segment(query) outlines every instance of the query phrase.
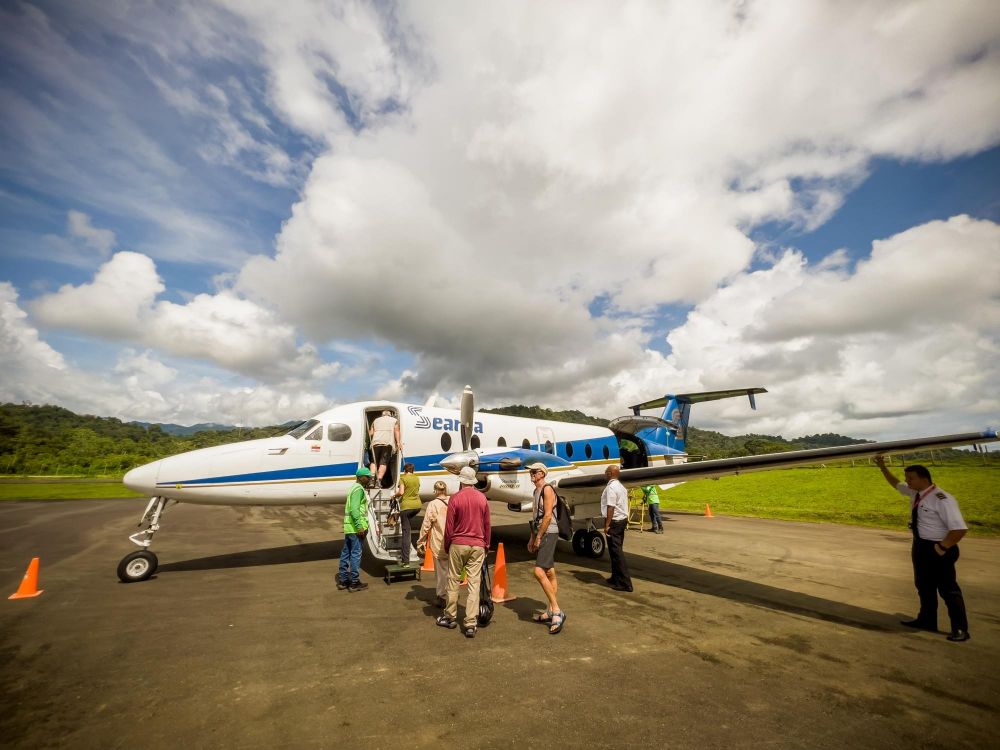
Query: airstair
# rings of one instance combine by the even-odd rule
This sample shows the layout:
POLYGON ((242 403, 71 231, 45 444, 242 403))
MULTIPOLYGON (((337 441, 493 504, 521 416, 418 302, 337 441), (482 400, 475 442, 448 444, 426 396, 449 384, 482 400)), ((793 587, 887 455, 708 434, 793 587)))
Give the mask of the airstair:
MULTIPOLYGON (((401 559, 401 523, 398 516, 398 504, 393 502, 394 488, 382 488, 374 487, 369 490, 368 511, 369 532, 366 537, 369 550, 376 559, 398 564, 401 559), (392 526, 388 523, 390 514, 393 509, 397 511, 395 522, 392 526)), ((411 545, 410 560, 417 559, 418 555, 411 545)))

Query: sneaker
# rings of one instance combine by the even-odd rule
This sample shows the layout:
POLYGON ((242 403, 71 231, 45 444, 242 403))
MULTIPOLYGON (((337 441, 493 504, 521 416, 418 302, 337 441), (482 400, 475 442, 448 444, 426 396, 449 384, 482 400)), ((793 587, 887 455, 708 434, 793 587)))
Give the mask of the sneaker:
POLYGON ((338 576, 335 578, 337 590, 344 590, 349 588, 350 584, 344 581, 338 576))
POLYGON ((474 638, 476 634, 477 627, 472 626, 463 628, 463 635, 467 638, 474 638))
POLYGON ((365 590, 369 587, 368 583, 358 581, 351 584, 348 588, 349 592, 353 592, 365 590))

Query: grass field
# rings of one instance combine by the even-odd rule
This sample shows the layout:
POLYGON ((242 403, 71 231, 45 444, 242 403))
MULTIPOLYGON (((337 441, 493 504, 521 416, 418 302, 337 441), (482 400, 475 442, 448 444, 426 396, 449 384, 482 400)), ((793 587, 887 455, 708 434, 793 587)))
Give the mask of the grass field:
MULTIPOLYGON (((905 530, 909 515, 906 500, 891 489, 874 466, 833 468, 811 467, 761 472, 738 477, 690 482, 661 493, 661 507, 664 511, 703 512, 706 502, 715 514, 858 525, 905 530)), ((1000 536, 1000 467, 948 466, 930 466, 935 482, 956 496, 971 533, 983 536, 1000 536)), ((140 497, 116 480, 58 481, 39 479, 10 478, 0 480, 0 500, 48 500, 140 497)), ((902 469, 893 466, 893 472, 901 477, 902 469)))
MULTIPOLYGON (((660 493, 661 509, 701 513, 707 502, 715 514, 859 525, 904 530, 910 517, 906 499, 891 489, 874 466, 836 468, 808 467, 755 473, 737 477, 690 482, 660 493)), ((971 534, 986 536, 1000 536, 1000 467, 929 466, 935 482, 957 498, 971 534)), ((902 479, 902 469, 893 466, 892 472, 902 479)))
POLYGON ((142 496, 126 488, 119 480, 97 481, 56 481, 37 479, 23 479, 0 481, 0 500, 54 500, 108 498, 131 498, 142 496))

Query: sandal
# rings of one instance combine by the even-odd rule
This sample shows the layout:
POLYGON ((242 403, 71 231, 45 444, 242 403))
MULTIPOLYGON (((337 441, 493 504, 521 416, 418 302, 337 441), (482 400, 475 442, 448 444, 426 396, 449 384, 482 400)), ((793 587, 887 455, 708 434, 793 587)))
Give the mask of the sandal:
POLYGON ((438 626, 450 629, 455 629, 457 626, 457 622, 446 615, 442 615, 435 619, 438 626))
POLYGON ((472 626, 464 628, 463 633, 466 638, 474 638, 476 634, 476 627, 472 626))
POLYGON ((557 634, 562 630, 567 615, 563 612, 553 613, 549 630, 549 634, 557 634))
POLYGON ((550 610, 545 610, 533 613, 532 620, 537 623, 547 624, 551 623, 553 614, 550 610))

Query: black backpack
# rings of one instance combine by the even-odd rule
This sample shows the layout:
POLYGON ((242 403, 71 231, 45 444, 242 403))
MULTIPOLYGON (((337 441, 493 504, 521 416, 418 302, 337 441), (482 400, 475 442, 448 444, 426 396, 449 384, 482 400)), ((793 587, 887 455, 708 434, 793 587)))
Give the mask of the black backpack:
MULTIPOLYGON (((570 540, 573 534, 571 514, 565 500, 558 493, 553 485, 547 483, 546 487, 550 487, 556 495, 556 503, 554 509, 555 519, 558 531, 558 537, 563 540, 570 540)), ((544 503, 544 488, 539 498, 540 502, 544 503)))
POLYGON ((485 627, 491 622, 495 608, 495 604, 492 599, 492 588, 488 557, 484 559, 480 584, 480 597, 479 610, 477 616, 477 622, 480 627, 485 627))

